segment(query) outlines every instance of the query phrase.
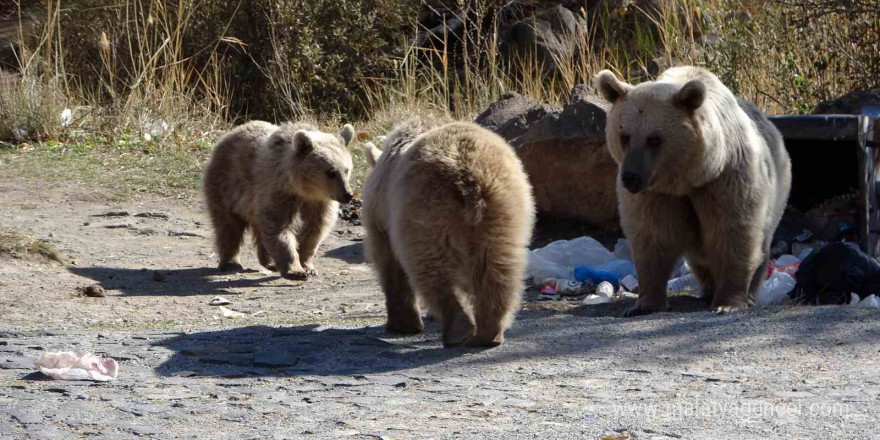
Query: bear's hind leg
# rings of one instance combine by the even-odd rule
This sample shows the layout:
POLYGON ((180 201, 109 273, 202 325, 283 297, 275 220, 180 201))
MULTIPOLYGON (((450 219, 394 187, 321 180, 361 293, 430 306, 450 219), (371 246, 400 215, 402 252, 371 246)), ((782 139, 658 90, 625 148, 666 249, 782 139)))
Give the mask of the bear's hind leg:
POLYGON ((219 257, 219 262, 218 269, 222 272, 234 272, 244 270, 239 261, 239 254, 244 234, 247 224, 244 219, 232 213, 224 212, 212 212, 211 216, 215 231, 215 244, 219 257))
POLYGON ((432 314, 439 314, 442 322, 442 339, 444 347, 448 348, 457 346, 466 342, 474 335, 475 327, 472 319, 464 309, 456 293, 454 282, 447 272, 449 267, 442 262, 435 262, 439 264, 417 263, 419 269, 409 275, 413 286, 428 303, 432 314))
POLYGON ((276 271, 277 269, 273 263, 272 265, 272 258, 259 236, 259 234, 255 234, 254 244, 257 249, 257 255, 259 264, 268 270, 272 271, 276 271))
POLYGON ((368 250, 370 259, 376 269, 381 288, 386 298, 387 319, 386 330, 391 333, 406 334, 416 334, 424 331, 424 325, 421 318, 417 300, 406 274, 392 252, 387 236, 376 228, 367 224, 368 250))
POLYGON ((504 340, 504 333, 511 323, 514 313, 517 308, 523 287, 518 275, 511 270, 511 274, 490 270, 484 276, 491 278, 482 281, 479 285, 474 287, 473 295, 474 315, 477 328, 475 336, 468 342, 468 346, 481 347, 492 347, 500 345, 504 340))

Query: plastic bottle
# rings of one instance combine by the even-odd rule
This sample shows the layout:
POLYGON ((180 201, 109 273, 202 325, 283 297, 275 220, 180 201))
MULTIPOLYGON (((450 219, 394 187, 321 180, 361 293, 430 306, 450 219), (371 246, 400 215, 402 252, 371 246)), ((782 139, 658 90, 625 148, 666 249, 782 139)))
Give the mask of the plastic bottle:
POLYGON ((667 281, 667 292, 701 291, 701 287, 696 277, 692 273, 684 276, 667 281))
POLYGON ((588 283, 595 286, 603 282, 607 282, 611 283, 615 290, 619 287, 619 276, 616 272, 599 270, 590 266, 579 266, 574 268, 573 273, 576 280, 581 282, 588 283))

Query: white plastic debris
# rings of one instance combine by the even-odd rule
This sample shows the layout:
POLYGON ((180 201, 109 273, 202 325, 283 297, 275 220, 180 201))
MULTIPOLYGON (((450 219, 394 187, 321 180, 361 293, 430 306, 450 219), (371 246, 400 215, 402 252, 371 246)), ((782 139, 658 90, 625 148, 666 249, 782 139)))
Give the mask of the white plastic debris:
POLYGON ((773 305, 785 303, 788 299, 788 293, 794 289, 796 282, 793 277, 783 272, 777 271, 773 271, 770 277, 762 285, 758 292, 755 302, 756 305, 773 305))
POLYGON ((873 294, 859 301, 859 297, 856 293, 851 293, 851 300, 850 304, 851 306, 867 308, 880 308, 880 298, 873 294))
POLYGON ((592 294, 584 298, 582 302, 583 304, 590 305, 609 303, 611 302, 611 298, 598 295, 592 294))
POLYGON ((602 281, 596 288, 596 295, 606 298, 610 299, 613 295, 615 290, 612 284, 606 281, 602 281))
POLYGON ((223 306, 219 306, 219 308, 222 314, 225 318, 236 318, 248 316, 244 313, 240 312, 229 309, 223 306))
POLYGON ((73 352, 50 352, 37 359, 35 363, 37 368, 44 374, 58 380, 86 380, 106 382, 117 378, 118 370, 118 364, 113 358, 104 358, 91 353, 84 353, 81 357, 73 352))
POLYGON ((531 251, 529 258, 528 274, 538 280, 549 278, 571 278, 573 268, 577 266, 598 266, 617 259, 614 255, 600 243, 593 238, 584 236, 576 239, 555 241, 542 248, 531 251))
POLYGON ((805 242, 810 239, 813 235, 811 231, 804 229, 801 234, 797 235, 799 236, 794 237, 794 240, 798 242, 805 242))
POLYGON ((632 292, 637 288, 639 284, 637 279, 632 275, 628 275, 620 281, 621 284, 627 291, 632 292))
POLYGON ((667 292, 701 292, 701 287, 696 277, 692 274, 688 274, 668 281, 667 286, 667 292))
POLYGON ((632 261, 632 257, 631 250, 629 243, 626 239, 622 238, 617 240, 615 245, 613 255, 619 259, 628 260, 632 261))
POLYGON ((220 306, 232 304, 230 303, 232 302, 220 296, 217 296, 209 302, 209 305, 214 306, 220 306))
POLYGON ((63 127, 67 127, 73 124, 74 118, 71 109, 65 108, 60 115, 60 122, 63 127))

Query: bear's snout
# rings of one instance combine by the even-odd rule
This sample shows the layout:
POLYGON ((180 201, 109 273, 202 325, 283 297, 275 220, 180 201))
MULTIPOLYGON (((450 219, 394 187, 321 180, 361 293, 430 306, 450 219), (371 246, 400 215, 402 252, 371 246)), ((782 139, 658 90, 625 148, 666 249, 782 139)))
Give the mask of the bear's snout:
POLYGON ((636 173, 630 172, 624 172, 621 177, 621 180, 625 188, 630 192, 635 194, 641 191, 644 187, 644 183, 641 175, 636 173))
POLYGON ((350 191, 345 191, 337 201, 343 204, 346 204, 352 201, 353 197, 353 195, 350 191))

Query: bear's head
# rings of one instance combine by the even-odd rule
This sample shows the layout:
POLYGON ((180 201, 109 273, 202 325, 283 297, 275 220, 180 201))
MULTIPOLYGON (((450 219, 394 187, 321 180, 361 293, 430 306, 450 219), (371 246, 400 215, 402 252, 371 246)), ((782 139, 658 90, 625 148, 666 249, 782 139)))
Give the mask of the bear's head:
POLYGON ((611 155, 618 164, 620 182, 625 189, 633 194, 646 191, 676 195, 684 195, 707 182, 717 165, 719 152, 710 149, 716 146, 707 143, 705 121, 707 111, 703 108, 707 97, 707 86, 702 77, 687 77, 682 81, 664 81, 648 82, 633 86, 619 80, 611 71, 605 70, 596 75, 594 86, 606 100, 613 104, 607 118, 606 133, 607 146, 611 155))
POLYGON ((286 145, 286 157, 282 162, 289 179, 289 184, 294 192, 305 199, 318 201, 333 200, 343 203, 351 202, 353 196, 349 180, 353 166, 351 154, 347 147, 354 137, 354 128, 347 123, 337 135, 310 129, 298 129, 294 130, 282 128, 271 135, 268 142, 272 145, 286 145))

